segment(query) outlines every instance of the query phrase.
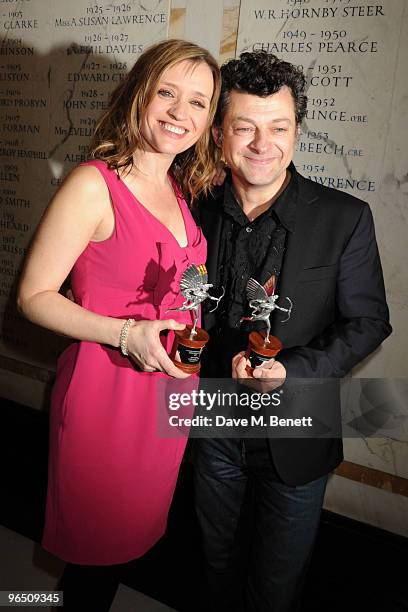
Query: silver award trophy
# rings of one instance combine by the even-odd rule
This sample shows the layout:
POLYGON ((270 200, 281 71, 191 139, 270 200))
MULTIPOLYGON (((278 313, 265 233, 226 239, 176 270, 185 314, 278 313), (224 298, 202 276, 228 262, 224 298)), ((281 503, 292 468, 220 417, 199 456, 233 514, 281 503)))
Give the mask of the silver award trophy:
POLYGON ((172 311, 181 311, 192 310, 194 313, 194 320, 193 325, 186 325, 185 329, 181 331, 175 331, 175 338, 170 357, 177 367, 188 373, 194 373, 199 371, 201 353, 209 339, 208 333, 197 326, 200 304, 207 299, 217 302, 215 306, 210 312, 213 312, 217 307, 225 292, 223 288, 221 296, 217 298, 210 295, 209 290, 214 286, 208 282, 208 276, 206 266, 203 264, 198 265, 192 264, 186 269, 181 278, 180 285, 180 291, 185 299, 181 307, 168 309, 172 311))
POLYGON ((251 365, 247 368, 248 373, 252 374, 254 368, 275 357, 282 348, 282 342, 276 337, 270 335, 271 324, 270 323, 270 315, 276 309, 288 314, 282 322, 286 322, 290 317, 293 305, 289 297, 285 298, 289 301, 289 308, 283 308, 276 303, 280 296, 275 294, 276 280, 276 276, 273 275, 262 287, 255 279, 250 278, 246 288, 247 298, 253 314, 249 317, 242 317, 241 322, 245 320, 254 321, 264 321, 266 325, 266 332, 252 331, 249 336, 249 342, 245 357, 249 360, 251 365))

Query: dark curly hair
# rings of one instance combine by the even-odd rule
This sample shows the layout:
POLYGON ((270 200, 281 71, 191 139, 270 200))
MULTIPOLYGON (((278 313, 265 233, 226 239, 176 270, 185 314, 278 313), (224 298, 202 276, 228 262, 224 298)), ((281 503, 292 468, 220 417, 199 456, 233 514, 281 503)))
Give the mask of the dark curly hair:
POLYGON ((221 125, 224 118, 229 101, 229 95, 232 90, 264 97, 278 92, 283 86, 287 86, 291 91, 294 100, 296 121, 299 125, 306 114, 307 98, 305 92, 306 80, 303 72, 294 65, 280 59, 267 51, 261 50, 252 52, 245 52, 241 54, 239 59, 232 59, 228 61, 221 67, 222 85, 215 121, 215 125, 221 125))

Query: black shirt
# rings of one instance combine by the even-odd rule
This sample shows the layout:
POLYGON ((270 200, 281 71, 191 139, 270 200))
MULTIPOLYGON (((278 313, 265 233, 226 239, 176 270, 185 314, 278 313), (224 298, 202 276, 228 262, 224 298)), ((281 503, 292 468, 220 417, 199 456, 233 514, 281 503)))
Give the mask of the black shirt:
POLYGON ((296 173, 293 172, 288 184, 272 206, 252 221, 248 219, 234 195, 230 176, 226 179, 221 213, 223 217, 218 261, 217 294, 224 286, 225 294, 216 312, 216 324, 210 336, 210 340, 203 363, 203 376, 229 377, 231 373, 231 359, 238 351, 246 349, 249 332, 255 329, 263 329, 265 325, 262 321, 241 321, 241 317, 251 315, 246 295, 246 287, 248 280, 252 277, 262 285, 274 274, 278 282, 283 262, 287 232, 293 231, 296 211, 297 189, 296 173))

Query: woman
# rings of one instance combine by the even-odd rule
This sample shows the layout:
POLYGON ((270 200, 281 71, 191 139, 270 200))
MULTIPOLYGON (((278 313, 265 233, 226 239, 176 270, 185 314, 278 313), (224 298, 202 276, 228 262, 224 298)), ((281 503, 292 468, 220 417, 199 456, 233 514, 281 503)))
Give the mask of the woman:
MULTIPOLYGON (((190 213, 181 193, 193 200, 210 186, 217 155, 210 131, 220 89, 219 69, 209 52, 182 40, 167 40, 146 50, 112 95, 109 108, 97 125, 91 149, 92 160, 73 170, 50 203, 35 236, 20 282, 18 302, 20 310, 32 322, 78 340, 60 356, 52 399, 48 494, 43 547, 70 563, 64 577, 67 605, 71 587, 84 577, 92 597, 110 582, 100 567, 123 564, 144 554, 163 534, 186 439, 160 439, 156 434, 156 379, 168 375, 180 378, 186 377, 167 357, 174 337, 171 332, 159 339, 160 331, 182 329, 191 319, 190 312, 174 312, 174 319, 166 320, 167 309, 182 304, 178 283, 188 263, 205 263, 206 244, 190 213), (57 293, 69 272, 76 304, 57 293)), ((102 602, 86 609, 104 610, 102 602)))

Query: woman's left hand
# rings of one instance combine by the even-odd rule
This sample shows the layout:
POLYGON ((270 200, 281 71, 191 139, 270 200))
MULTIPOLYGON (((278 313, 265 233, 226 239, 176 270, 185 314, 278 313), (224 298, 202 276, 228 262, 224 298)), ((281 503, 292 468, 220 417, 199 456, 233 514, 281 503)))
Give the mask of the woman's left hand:
POLYGON ((148 372, 161 371, 172 377, 181 379, 189 377, 189 374, 176 367, 165 350, 160 340, 160 333, 169 330, 184 330, 185 324, 179 323, 173 319, 153 321, 147 320, 136 321, 130 328, 128 336, 127 347, 129 356, 138 366, 143 371, 148 372))

